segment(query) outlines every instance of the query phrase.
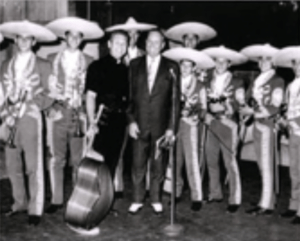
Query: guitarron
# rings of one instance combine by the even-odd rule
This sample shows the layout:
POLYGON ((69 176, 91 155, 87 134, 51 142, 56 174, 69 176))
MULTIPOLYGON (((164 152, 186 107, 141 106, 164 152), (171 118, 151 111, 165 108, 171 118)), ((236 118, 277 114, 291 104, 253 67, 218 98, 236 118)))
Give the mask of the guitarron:
MULTIPOLYGON (((95 152, 92 148, 94 138, 94 134, 90 139, 88 145, 88 151, 78 167, 76 182, 72 193, 67 203, 65 214, 65 222, 75 228, 81 228, 89 230, 97 226, 101 222, 108 212, 112 204, 114 191, 113 188, 113 184, 109 169, 103 161, 101 154, 95 154, 95 152)), ((100 106, 96 118, 96 124, 99 120, 104 106, 100 106)))

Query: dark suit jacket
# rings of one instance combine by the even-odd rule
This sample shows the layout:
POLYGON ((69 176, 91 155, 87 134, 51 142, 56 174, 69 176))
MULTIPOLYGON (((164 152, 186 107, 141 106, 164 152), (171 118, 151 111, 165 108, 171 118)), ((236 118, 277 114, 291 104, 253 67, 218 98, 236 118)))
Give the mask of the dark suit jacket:
POLYGON ((180 98, 179 71, 178 64, 166 58, 162 57, 158 67, 156 79, 150 95, 148 87, 146 56, 142 56, 131 61, 129 71, 130 90, 129 105, 127 112, 128 118, 130 123, 135 122, 137 123, 141 132, 140 135, 142 137, 150 131, 151 135, 154 139, 161 137, 167 129, 171 129, 176 132, 179 115, 180 98), (175 80, 169 70, 173 69, 175 76, 175 80), (172 112, 175 116, 172 119, 172 112))

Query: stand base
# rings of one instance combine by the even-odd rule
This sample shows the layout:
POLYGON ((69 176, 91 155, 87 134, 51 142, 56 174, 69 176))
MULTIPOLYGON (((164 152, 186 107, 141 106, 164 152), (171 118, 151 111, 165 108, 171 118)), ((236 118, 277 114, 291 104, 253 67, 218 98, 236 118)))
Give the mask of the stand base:
POLYGON ((182 232, 183 234, 184 228, 182 225, 178 224, 170 224, 165 227, 164 228, 162 232, 166 235, 170 237, 174 237, 179 236, 182 232))

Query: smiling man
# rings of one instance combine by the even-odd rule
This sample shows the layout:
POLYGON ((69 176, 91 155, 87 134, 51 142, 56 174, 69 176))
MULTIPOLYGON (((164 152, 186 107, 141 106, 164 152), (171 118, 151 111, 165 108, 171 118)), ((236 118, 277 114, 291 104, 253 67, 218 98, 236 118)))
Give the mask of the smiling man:
POLYGON ((37 24, 26 21, 14 21, 2 24, 0 30, 4 36, 14 40, 17 51, 11 58, 3 63, 0 76, 0 82, 3 88, 4 99, 0 102, 2 111, 0 114, 8 129, 10 134, 9 140, 5 149, 5 155, 7 171, 9 178, 11 182, 14 202, 10 210, 7 210, 6 216, 11 216, 26 211, 28 212, 28 223, 35 226, 39 224, 44 207, 44 174, 43 141, 42 134, 43 128, 41 111, 51 106, 52 100, 47 97, 48 91, 48 78, 51 72, 50 63, 37 57, 32 51, 32 47, 38 42, 50 42, 56 40, 56 36, 49 30, 37 24), (28 175, 29 193, 29 198, 27 195, 23 170, 23 158, 25 164, 26 174, 28 175))

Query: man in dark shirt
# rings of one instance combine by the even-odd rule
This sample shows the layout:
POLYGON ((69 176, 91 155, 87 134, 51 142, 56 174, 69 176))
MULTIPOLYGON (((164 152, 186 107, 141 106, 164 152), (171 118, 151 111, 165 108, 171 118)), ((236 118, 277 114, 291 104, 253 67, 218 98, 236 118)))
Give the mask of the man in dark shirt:
POLYGON ((105 162, 109 168, 113 179, 124 137, 126 125, 126 120, 125 111, 127 100, 129 87, 128 80, 128 73, 127 68, 122 61, 122 58, 126 53, 128 42, 128 37, 126 33, 122 31, 116 31, 111 34, 108 42, 109 54, 101 59, 94 62, 89 66, 87 73, 86 89, 87 95, 86 100, 86 104, 88 120, 89 125, 87 134, 100 132, 95 137, 93 148, 95 151, 101 153, 104 157, 105 162), (101 118, 101 122, 95 123, 94 118, 95 114, 102 103, 105 107, 105 118, 101 118))

